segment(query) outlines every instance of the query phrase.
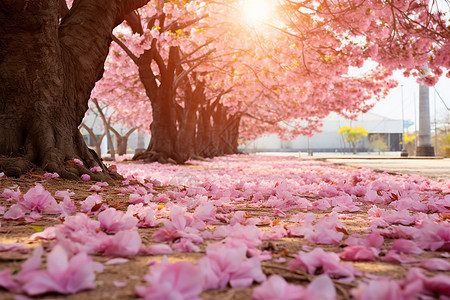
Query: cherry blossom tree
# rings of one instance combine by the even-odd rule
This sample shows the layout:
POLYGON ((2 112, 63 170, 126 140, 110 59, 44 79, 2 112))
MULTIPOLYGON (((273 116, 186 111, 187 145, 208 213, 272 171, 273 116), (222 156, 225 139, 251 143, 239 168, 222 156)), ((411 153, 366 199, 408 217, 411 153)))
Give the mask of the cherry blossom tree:
MULTIPOLYGON (((237 147, 237 137, 253 138, 263 133, 276 133, 286 139, 302 134, 309 135, 320 129, 321 120, 333 111, 349 117, 368 110, 396 84, 390 77, 394 69, 405 69, 407 74, 417 75, 428 60, 433 73, 424 79, 430 84, 448 67, 442 57, 442 51, 448 44, 448 31, 444 24, 444 15, 432 7, 428 8, 421 2, 414 5, 403 5, 375 1, 373 5, 366 1, 337 3, 326 1, 303 2, 299 1, 284 1, 279 3, 277 12, 270 18, 253 23, 243 18, 241 2, 232 0, 219 3, 195 1, 163 3, 159 1, 152 2, 142 9, 139 16, 142 32, 123 28, 117 31, 115 40, 120 47, 114 46, 110 70, 116 74, 121 73, 135 81, 135 87, 142 84, 151 106, 152 116, 151 125, 152 139, 148 150, 135 158, 163 162, 170 161, 183 162, 190 157, 215 155, 234 152, 237 147), (378 67, 358 77, 348 75, 351 67, 360 68, 369 59, 378 62, 378 67), (419 44, 406 41, 408 37, 419 44), (404 43, 404 50, 398 49, 404 43)), ((122 98, 132 86, 123 87, 123 94, 113 97, 122 98)), ((148 113, 150 105, 138 97, 142 104, 148 113)))

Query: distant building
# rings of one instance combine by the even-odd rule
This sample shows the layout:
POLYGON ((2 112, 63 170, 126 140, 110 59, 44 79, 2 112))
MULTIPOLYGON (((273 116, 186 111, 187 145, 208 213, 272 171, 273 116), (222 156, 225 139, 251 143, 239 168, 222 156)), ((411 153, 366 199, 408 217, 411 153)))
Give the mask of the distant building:
POLYGON ((345 142, 343 136, 337 132, 342 126, 357 127, 361 127, 369 131, 369 136, 362 138, 358 145, 357 150, 360 152, 370 152, 370 141, 376 136, 384 141, 387 147, 388 151, 401 151, 402 147, 401 143, 402 141, 403 124, 402 120, 394 120, 371 113, 360 114, 356 120, 349 120, 335 113, 331 113, 323 122, 322 132, 317 134, 310 138, 304 136, 300 136, 293 140, 287 141, 283 141, 275 134, 262 137, 252 141, 245 147, 244 152, 251 152, 282 151, 284 152, 295 151, 307 152, 309 151, 318 152, 351 152, 352 148, 350 144, 345 142))

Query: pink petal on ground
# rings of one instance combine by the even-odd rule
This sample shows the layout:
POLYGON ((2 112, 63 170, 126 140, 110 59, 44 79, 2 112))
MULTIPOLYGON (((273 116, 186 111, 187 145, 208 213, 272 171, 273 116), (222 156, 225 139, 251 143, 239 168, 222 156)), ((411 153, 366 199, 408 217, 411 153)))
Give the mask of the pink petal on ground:
POLYGON ((115 233, 124 230, 129 230, 135 228, 138 222, 138 219, 128 214, 124 214, 124 213, 113 208, 108 208, 98 214, 98 221, 100 222, 101 226, 106 232, 111 233, 115 233))
POLYGON ((422 253, 423 252, 421 248, 419 248, 417 244, 413 241, 404 239, 399 239, 395 240, 391 248, 391 250, 406 254, 415 254, 417 255, 422 253))
POLYGON ((421 267, 429 270, 444 271, 450 271, 450 262, 446 260, 438 258, 432 258, 421 262, 419 265, 421 267))
POLYGON ((81 177, 82 180, 85 181, 90 181, 91 177, 87 174, 82 174, 81 177))
POLYGON ((446 299, 450 298, 450 276, 442 274, 437 275, 432 277, 425 276, 419 268, 411 268, 409 271, 404 283, 406 285, 412 285, 416 283, 422 284, 425 294, 430 294, 434 296, 440 295, 441 297, 438 299, 446 299))
POLYGON ((359 245, 355 245, 357 246, 349 246, 345 247, 344 252, 340 253, 339 257, 344 260, 355 261, 375 261, 377 257, 376 250, 374 252, 374 249, 359 245))
POLYGON ((386 262, 401 263, 401 264, 406 263, 412 263, 417 261, 415 258, 402 255, 396 251, 395 250, 391 250, 383 257, 381 257, 381 260, 386 262))
POLYGON ((134 289, 138 295, 147 299, 161 300, 168 299, 180 299, 191 300, 198 299, 198 295, 202 292, 203 288, 204 276, 197 266, 189 262, 184 261, 171 264, 167 263, 158 264, 152 267, 150 273, 145 276, 144 279, 150 286, 138 286, 134 289))
POLYGON ((0 243, 0 252, 5 251, 11 251, 28 252, 29 250, 29 248, 22 245, 24 244, 20 243, 9 243, 11 244, 0 243))
POLYGON ((329 276, 324 274, 317 277, 306 287, 305 294, 303 299, 315 299, 328 300, 332 300, 336 299, 336 291, 333 283, 329 276))
POLYGON ((252 300, 296 300, 300 299, 304 292, 303 286, 295 285, 287 283, 284 278, 278 275, 272 275, 259 286, 253 289, 252 300))
POLYGON ((111 259, 106 262, 105 261, 105 265, 113 265, 126 263, 130 260, 129 259, 123 258, 115 258, 111 259))
POLYGON ((206 279, 205 288, 223 288, 229 283, 234 287, 246 287, 252 284, 253 281, 262 282, 265 278, 265 276, 262 272, 259 259, 257 257, 247 258, 247 247, 242 244, 238 245, 232 244, 212 243, 214 244, 209 244, 206 250, 207 255, 199 260, 199 264, 202 270, 205 274, 206 279))
POLYGON ((8 220, 15 220, 23 218, 25 216, 25 212, 23 208, 19 205, 17 204, 13 204, 6 212, 3 217, 3 219, 8 220))
POLYGON ((28 295, 37 295, 49 292, 56 292, 64 294, 72 294, 82 290, 95 288, 95 272, 100 272, 104 269, 102 265, 93 261, 86 253, 80 253, 68 260, 68 254, 61 245, 56 245, 47 257, 47 270, 27 271, 22 270, 18 275, 20 279, 24 284, 23 289, 28 295))
POLYGON ((114 235, 110 240, 104 252, 105 256, 125 256, 123 257, 133 256, 138 253, 142 243, 139 233, 136 231, 120 231, 114 235))
POLYGON ((12 292, 17 292, 19 289, 19 284, 15 281, 11 271, 10 269, 0 270, 0 287, 2 287, 12 292))
POLYGON ((37 246, 34 250, 32 254, 22 265, 21 270, 18 275, 23 274, 32 271, 36 270, 40 267, 41 263, 41 258, 44 250, 41 246, 37 246))
POLYGON ((174 243, 173 242, 172 247, 175 251, 186 252, 200 252, 200 248, 192 243, 190 240, 183 238, 181 238, 174 243))
POLYGON ((169 245, 165 244, 153 244, 155 245, 151 245, 147 248, 143 250, 141 250, 142 254, 153 255, 159 255, 172 254, 173 252, 173 251, 169 245))
POLYGON ((371 280, 368 284, 364 283, 360 283, 358 287, 358 291, 359 295, 355 298, 362 300, 406 300, 402 292, 400 285, 396 281, 390 280, 371 280))
POLYGON ((299 252, 299 254, 295 255, 295 259, 289 262, 288 268, 292 270, 301 270, 306 271, 310 274, 315 274, 317 270, 319 270, 333 278, 341 278, 346 281, 352 281, 356 272, 352 264, 346 263, 340 263, 339 257, 336 253, 330 252, 326 252, 321 248, 316 248, 308 253, 303 252, 299 252))
POLYGON ((27 210, 36 210, 42 213, 42 212, 53 214, 62 212, 61 211, 56 201, 50 193, 41 185, 37 183, 34 187, 29 189, 27 193, 23 195, 23 200, 18 203, 27 210))

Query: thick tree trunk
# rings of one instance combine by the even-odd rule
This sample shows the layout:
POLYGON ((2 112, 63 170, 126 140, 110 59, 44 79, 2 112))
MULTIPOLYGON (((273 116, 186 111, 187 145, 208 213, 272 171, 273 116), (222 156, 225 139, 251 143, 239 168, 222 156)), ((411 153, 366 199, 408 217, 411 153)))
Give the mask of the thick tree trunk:
POLYGON ((199 111, 199 119, 197 133, 197 145, 198 143, 197 151, 197 155, 203 157, 213 157, 215 152, 216 152, 215 147, 212 140, 213 135, 212 128, 211 120, 212 112, 214 108, 214 104, 209 106, 209 104, 204 107, 201 107, 199 111))
POLYGON ((152 162, 157 161, 161 163, 173 162, 178 163, 184 163, 183 159, 178 155, 176 146, 177 138, 177 121, 175 95, 173 88, 176 66, 179 59, 177 47, 170 47, 168 62, 166 66, 156 47, 156 40, 154 40, 150 49, 145 51, 140 57, 138 63, 140 78, 146 90, 146 93, 151 102, 153 120, 150 126, 151 136, 151 140, 148 149, 144 152, 139 153, 134 156, 132 160, 143 160, 147 162, 152 162), (156 61, 161 74, 160 78, 157 79, 151 67, 152 61, 156 61))
POLYGON ((124 15, 148 2, 144 0, 111 0, 107 2, 92 0, 75 0, 72 8, 59 24, 59 2, 52 0, 27 1, 23 0, 5 0, 0 2, 0 151, 1 156, 0 167, 7 175, 19 175, 27 171, 31 163, 38 165, 51 172, 58 172, 61 176, 76 179, 83 173, 89 173, 95 178, 106 179, 106 169, 94 151, 89 151, 78 128, 86 111, 90 93, 96 81, 101 78, 105 61, 111 40, 112 29, 123 20, 124 15), (87 167, 101 165, 105 173, 101 175, 90 173, 87 167), (70 166, 64 162, 76 158, 82 159, 86 166, 70 166))
POLYGON ((180 126, 180 129, 178 133, 177 147, 177 151, 183 160, 187 160, 195 156, 196 156, 196 132, 198 120, 197 113, 199 105, 205 101, 204 90, 204 83, 199 83, 193 92, 188 81, 186 88, 185 103, 184 112, 180 126))

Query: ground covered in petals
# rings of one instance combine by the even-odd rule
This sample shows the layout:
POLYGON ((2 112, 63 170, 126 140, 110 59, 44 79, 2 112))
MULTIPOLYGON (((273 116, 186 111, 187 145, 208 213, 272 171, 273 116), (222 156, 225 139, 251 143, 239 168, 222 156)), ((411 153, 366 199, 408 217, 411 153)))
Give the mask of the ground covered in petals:
POLYGON ((61 179, 56 175, 36 171, 18 178, 8 178, 0 173, 0 292, 3 299, 216 299, 450 299, 450 180, 440 181, 416 175, 394 175, 292 157, 240 156, 217 158, 205 161, 191 161, 182 166, 126 162, 116 163, 117 170, 125 178, 113 186, 85 178, 80 183, 61 179))

